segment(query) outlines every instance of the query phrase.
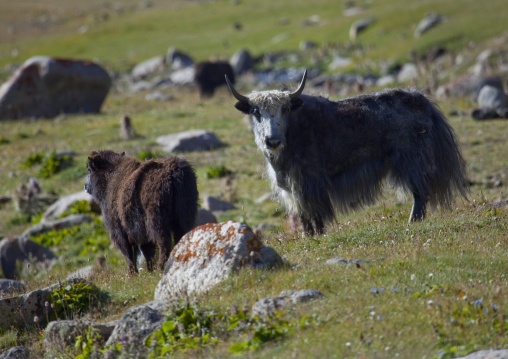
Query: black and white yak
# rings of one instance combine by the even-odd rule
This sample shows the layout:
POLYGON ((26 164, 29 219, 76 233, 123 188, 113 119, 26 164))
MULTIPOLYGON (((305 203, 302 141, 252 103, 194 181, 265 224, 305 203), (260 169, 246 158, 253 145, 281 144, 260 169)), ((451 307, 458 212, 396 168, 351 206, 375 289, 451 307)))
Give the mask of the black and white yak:
POLYGON ((456 192, 467 198, 465 161, 462 156, 453 130, 443 115, 432 102, 419 92, 399 89, 392 89, 345 99, 335 102, 322 97, 302 95, 306 79, 306 71, 298 88, 295 92, 273 90, 269 91, 253 92, 245 96, 237 92, 226 76, 229 88, 238 101, 235 106, 240 111, 251 116, 256 144, 263 153, 267 161, 267 171, 273 189, 288 212, 298 215, 307 234, 323 233, 325 224, 335 219, 336 213, 344 213, 374 203, 380 195, 384 181, 387 177, 398 187, 411 193, 415 199, 409 221, 420 221, 426 216, 427 204, 436 207, 449 208, 456 192))

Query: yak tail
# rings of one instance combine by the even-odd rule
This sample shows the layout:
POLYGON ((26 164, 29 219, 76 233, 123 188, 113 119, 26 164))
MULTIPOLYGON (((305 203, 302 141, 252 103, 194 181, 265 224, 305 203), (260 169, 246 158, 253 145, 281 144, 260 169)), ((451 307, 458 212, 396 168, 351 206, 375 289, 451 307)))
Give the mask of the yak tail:
POLYGON ((467 177, 464 160, 461 154, 455 133, 440 110, 433 103, 429 101, 427 109, 432 122, 431 126, 416 136, 414 145, 407 151, 397 153, 392 170, 392 176, 395 182, 413 193, 427 199, 429 204, 433 207, 449 208, 453 202, 454 198, 457 193, 467 200, 467 177))

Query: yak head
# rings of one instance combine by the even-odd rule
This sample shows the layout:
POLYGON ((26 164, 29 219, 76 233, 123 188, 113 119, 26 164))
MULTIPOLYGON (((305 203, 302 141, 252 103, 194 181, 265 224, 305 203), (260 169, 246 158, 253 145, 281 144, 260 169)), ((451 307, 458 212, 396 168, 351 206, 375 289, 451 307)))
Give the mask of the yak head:
POLYGON ((233 95, 238 101, 234 106, 240 111, 250 116, 256 143, 267 159, 273 161, 277 159, 286 145, 286 140, 285 136, 288 124, 288 119, 290 112, 299 109, 303 103, 299 97, 304 88, 307 74, 306 70, 298 88, 295 92, 290 92, 274 90, 270 91, 255 91, 246 96, 237 92, 226 75, 226 81, 233 95))
POLYGON ((109 179, 115 168, 124 158, 125 152, 117 153, 107 150, 96 152, 94 150, 88 158, 87 168, 89 175, 84 187, 85 191, 90 194, 94 198, 100 202, 106 197, 106 192, 109 179))

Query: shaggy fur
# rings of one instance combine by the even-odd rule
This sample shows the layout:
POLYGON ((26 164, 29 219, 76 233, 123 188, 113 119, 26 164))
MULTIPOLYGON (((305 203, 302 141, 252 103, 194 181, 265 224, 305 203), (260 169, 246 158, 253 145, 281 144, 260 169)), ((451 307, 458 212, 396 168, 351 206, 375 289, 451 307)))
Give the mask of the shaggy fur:
POLYGON ((286 93, 278 91, 257 92, 247 95, 248 103, 240 101, 234 107, 251 116, 256 143, 267 159, 267 172, 271 180, 273 189, 288 211, 299 216, 306 232, 312 235, 316 231, 322 234, 325 223, 335 220, 336 213, 344 213, 374 203, 380 196, 385 179, 390 179, 399 187, 413 194, 414 203, 410 221, 423 220, 428 205, 449 208, 456 191, 466 198, 466 178, 465 163, 461 155, 453 130, 437 107, 419 92, 407 90, 393 89, 346 99, 336 102, 320 97, 302 95, 291 99, 286 93))
POLYGON ((184 234, 194 228, 197 217, 198 201, 198 193, 195 174, 191 165, 184 160, 176 157, 171 157, 141 162, 137 159, 106 150, 92 153, 88 162, 89 177, 84 189, 100 203, 105 225, 109 232, 112 241, 125 257, 131 273, 137 272, 136 263, 139 250, 144 254, 149 272, 153 270, 156 246, 159 250, 158 268, 162 271, 172 249, 184 234))
POLYGON ((226 84, 224 75, 227 75, 232 82, 235 83, 235 77, 232 66, 227 62, 201 62, 195 65, 195 71, 194 80, 199 89, 201 98, 205 98, 213 96, 216 88, 226 84))

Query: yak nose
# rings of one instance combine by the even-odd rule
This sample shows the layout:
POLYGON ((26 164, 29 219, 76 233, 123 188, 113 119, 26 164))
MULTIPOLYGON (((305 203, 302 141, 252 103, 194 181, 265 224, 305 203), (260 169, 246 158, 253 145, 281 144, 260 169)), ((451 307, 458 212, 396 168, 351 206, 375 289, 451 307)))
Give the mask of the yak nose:
POLYGON ((265 143, 268 149, 274 149, 279 148, 282 142, 280 139, 276 139, 270 138, 265 140, 265 143))

